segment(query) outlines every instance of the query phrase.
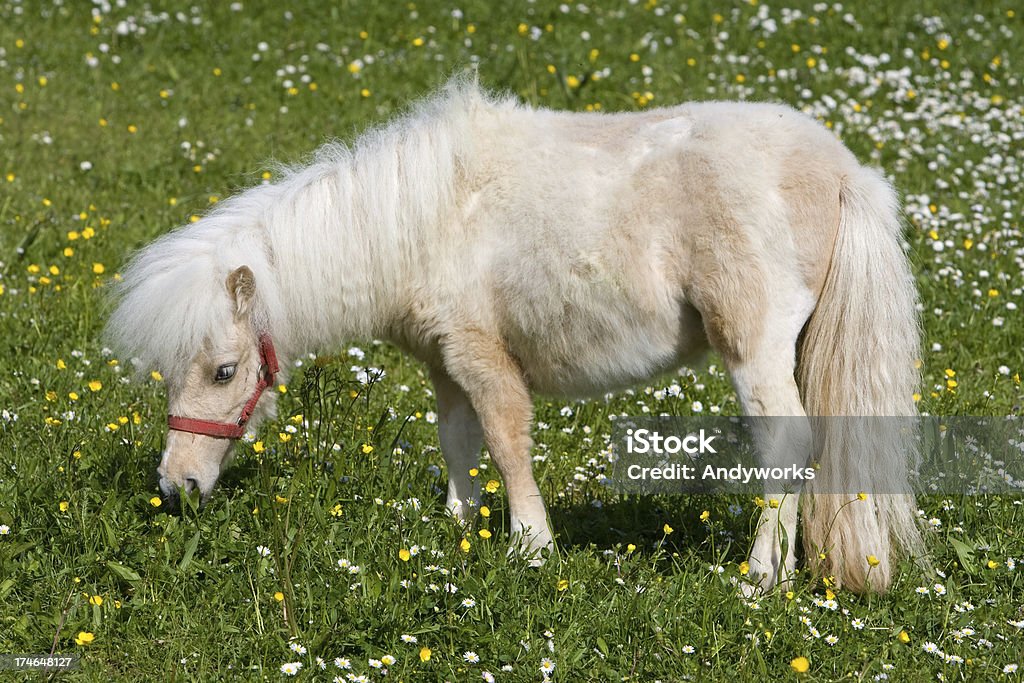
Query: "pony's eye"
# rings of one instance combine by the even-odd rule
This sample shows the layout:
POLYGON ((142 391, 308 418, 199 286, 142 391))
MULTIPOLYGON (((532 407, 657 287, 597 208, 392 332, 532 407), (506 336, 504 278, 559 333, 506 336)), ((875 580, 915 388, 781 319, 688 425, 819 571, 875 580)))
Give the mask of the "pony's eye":
POLYGON ((236 369, 236 364, 233 363, 229 364, 224 364, 217 369, 214 380, 217 382, 226 382, 230 380, 234 377, 236 369))

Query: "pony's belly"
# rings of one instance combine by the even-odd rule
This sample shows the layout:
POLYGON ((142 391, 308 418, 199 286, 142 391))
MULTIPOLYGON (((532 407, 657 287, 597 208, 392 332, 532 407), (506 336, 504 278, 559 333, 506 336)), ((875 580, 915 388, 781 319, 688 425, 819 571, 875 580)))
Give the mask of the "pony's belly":
POLYGON ((565 324, 548 329, 546 333, 521 337, 511 350, 519 362, 531 389, 542 394, 557 396, 581 396, 596 395, 634 385, 678 368, 685 361, 699 356, 707 347, 699 314, 687 305, 678 315, 600 330, 602 321, 591 321, 591 325, 565 324))

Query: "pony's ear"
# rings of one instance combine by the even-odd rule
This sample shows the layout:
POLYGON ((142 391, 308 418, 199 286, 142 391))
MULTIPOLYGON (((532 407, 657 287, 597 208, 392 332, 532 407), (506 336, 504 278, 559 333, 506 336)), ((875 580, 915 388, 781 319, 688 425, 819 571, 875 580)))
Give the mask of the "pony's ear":
POLYGON ((234 302, 236 320, 246 317, 251 309, 252 304, 255 297, 255 277, 251 270, 248 266, 243 265, 230 273, 226 281, 226 287, 234 302))

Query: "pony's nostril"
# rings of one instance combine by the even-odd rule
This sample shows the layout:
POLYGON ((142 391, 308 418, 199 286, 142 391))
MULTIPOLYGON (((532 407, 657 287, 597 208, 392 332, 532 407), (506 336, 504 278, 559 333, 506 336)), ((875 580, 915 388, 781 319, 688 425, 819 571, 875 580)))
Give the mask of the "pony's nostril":
POLYGON ((198 488, 198 483, 196 479, 192 478, 187 478, 184 485, 184 489, 187 494, 191 494, 195 490, 198 488))

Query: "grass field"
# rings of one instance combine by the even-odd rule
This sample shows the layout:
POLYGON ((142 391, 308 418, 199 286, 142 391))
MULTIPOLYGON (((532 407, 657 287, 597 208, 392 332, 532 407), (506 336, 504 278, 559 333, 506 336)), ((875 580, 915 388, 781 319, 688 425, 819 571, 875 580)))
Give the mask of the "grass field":
POLYGON ((494 467, 481 466, 490 513, 464 531, 443 514, 445 474, 437 443, 433 400, 423 367, 372 339, 303 363, 280 398, 280 417, 245 444, 209 506, 171 517, 153 503, 167 405, 159 379, 129 383, 129 359, 113 357, 102 341, 104 293, 131 251, 245 186, 273 179, 278 162, 298 162, 326 139, 350 140, 473 64, 484 85, 554 109, 630 111, 704 98, 784 101, 827 123, 861 159, 887 171, 905 198, 909 247, 923 302, 921 411, 932 415, 1020 414, 1024 340, 1020 185, 1024 155, 1024 10, 1012 2, 821 3, 684 3, 656 0, 604 3, 432 3, 306 2, 168 3, 165 10, 133 3, 0 2, 0 654, 76 653, 82 667, 59 678, 108 681, 252 679, 431 680, 1017 680, 1024 665, 1024 507, 1018 497, 921 498, 936 573, 924 576, 907 564, 889 595, 862 597, 800 579, 789 593, 742 601, 733 589, 758 511, 752 499, 722 497, 618 497, 604 484, 611 414, 736 414, 736 399, 715 358, 652 386, 584 402, 537 402, 535 469, 560 545, 560 558, 536 570, 506 558, 506 505, 494 467), (366 383, 370 367, 386 374, 366 383))

